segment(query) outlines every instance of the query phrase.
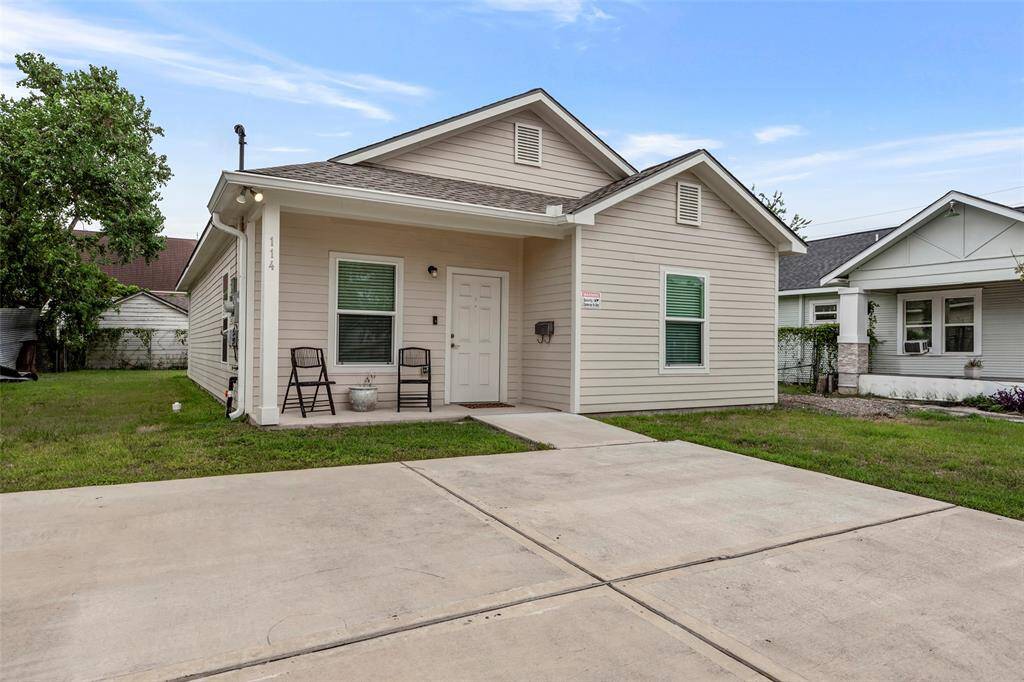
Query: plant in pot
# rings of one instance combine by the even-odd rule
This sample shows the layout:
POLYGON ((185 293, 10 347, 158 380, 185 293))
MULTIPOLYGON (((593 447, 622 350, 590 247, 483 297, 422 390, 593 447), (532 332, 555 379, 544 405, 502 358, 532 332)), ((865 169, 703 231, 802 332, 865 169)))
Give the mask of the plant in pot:
POLYGON ((964 374, 966 378, 973 379, 979 379, 981 376, 981 371, 984 365, 980 358, 971 358, 964 366, 964 374))
POLYGON ((368 373, 360 385, 349 387, 350 406, 353 410, 359 412, 366 412, 374 410, 378 404, 377 387, 374 383, 375 377, 374 373, 368 373))

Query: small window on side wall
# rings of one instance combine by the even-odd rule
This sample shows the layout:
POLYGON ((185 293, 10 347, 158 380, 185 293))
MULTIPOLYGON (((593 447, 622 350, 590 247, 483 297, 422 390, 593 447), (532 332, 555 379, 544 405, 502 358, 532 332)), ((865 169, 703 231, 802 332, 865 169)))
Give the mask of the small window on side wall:
POLYGON ((813 305, 813 323, 819 324, 835 323, 838 319, 838 303, 818 303, 813 305))
POLYGON ((700 185, 684 182, 677 182, 677 210, 676 223, 685 225, 700 226, 702 219, 701 199, 702 191, 700 185))
POLYGON ((668 371, 691 370, 706 370, 708 366, 707 357, 707 274, 691 272, 666 267, 662 269, 662 304, 663 318, 661 322, 661 359, 662 369, 668 371))

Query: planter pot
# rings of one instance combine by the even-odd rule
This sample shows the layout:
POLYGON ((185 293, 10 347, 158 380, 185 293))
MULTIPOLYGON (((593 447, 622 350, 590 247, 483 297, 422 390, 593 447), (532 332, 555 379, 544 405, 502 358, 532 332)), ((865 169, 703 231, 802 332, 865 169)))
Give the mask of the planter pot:
POLYGON ((359 412, 366 412, 374 410, 377 405, 377 387, 373 386, 369 387, 359 386, 361 387, 350 387, 349 390, 350 403, 353 410, 359 412))
POLYGON ((964 366, 964 376, 969 379, 980 379, 981 377, 982 367, 976 367, 964 366))

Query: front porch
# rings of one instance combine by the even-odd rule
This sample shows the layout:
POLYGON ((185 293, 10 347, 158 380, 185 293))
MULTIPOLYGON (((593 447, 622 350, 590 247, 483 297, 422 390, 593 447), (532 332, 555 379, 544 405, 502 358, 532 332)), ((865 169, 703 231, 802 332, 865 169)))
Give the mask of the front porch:
POLYGON ((431 412, 421 409, 407 409, 399 412, 392 406, 382 407, 370 412, 357 412, 338 404, 335 416, 327 412, 317 412, 303 418, 298 410, 290 410, 281 414, 278 423, 270 428, 278 429, 343 427, 422 422, 453 422, 460 421, 473 417, 512 414, 534 414, 556 412, 550 408, 532 405, 520 405, 500 407, 472 408, 457 404, 437 404, 431 412))

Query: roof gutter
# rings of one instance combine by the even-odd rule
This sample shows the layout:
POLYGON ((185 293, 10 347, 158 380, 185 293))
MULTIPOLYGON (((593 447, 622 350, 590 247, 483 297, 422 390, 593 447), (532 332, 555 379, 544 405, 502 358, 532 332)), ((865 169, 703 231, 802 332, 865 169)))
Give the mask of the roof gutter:
POLYGON ((245 233, 222 222, 218 212, 211 212, 211 223, 213 227, 235 238, 238 245, 238 308, 237 312, 238 328, 238 356, 236 394, 236 409, 227 416, 233 421, 245 415, 244 402, 245 393, 248 389, 246 382, 248 346, 249 341, 245 332, 247 322, 246 317, 246 302, 245 298, 246 286, 247 258, 247 237, 245 233))

